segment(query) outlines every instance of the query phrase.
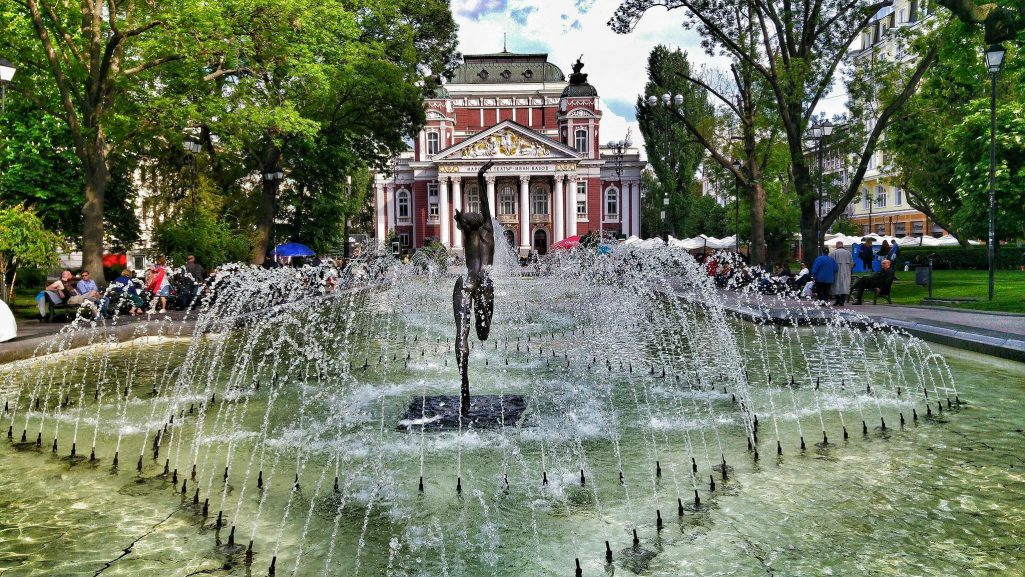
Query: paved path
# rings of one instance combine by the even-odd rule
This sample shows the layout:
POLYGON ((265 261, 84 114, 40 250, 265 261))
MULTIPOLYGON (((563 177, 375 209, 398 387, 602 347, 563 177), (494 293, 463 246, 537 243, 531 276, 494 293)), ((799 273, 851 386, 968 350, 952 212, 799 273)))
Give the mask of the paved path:
MULTIPOLYGON (((18 336, 12 340, 0 343, 0 364, 31 357, 39 346, 45 343, 63 329, 72 323, 66 322, 55 322, 45 323, 34 320, 18 321, 18 336)), ((176 311, 161 315, 119 316, 115 322, 105 321, 98 322, 98 330, 105 335, 115 337, 119 342, 140 336, 140 330, 144 325, 146 334, 156 334, 159 326, 168 319, 179 322, 185 318, 185 313, 176 311)), ((81 330, 71 342, 70 348, 81 346, 91 341, 89 331, 81 330)), ((192 321, 187 321, 189 326, 185 327, 187 334, 191 334, 192 321)))
POLYGON ((736 315, 753 321, 789 324, 822 324, 840 317, 856 325, 865 325, 867 316, 869 322, 876 322, 903 329, 925 340, 1021 362, 1025 362, 1025 315, 1010 313, 995 313, 954 308, 869 304, 840 307, 820 307, 810 301, 724 291, 723 295, 727 310, 736 315))

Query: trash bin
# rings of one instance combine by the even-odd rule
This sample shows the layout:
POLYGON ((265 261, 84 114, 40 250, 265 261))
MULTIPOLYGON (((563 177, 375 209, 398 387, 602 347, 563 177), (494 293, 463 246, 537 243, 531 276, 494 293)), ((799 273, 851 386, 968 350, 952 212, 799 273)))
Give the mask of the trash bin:
POLYGON ((931 283, 931 267, 919 265, 915 267, 915 281, 917 285, 924 286, 929 286, 931 283))

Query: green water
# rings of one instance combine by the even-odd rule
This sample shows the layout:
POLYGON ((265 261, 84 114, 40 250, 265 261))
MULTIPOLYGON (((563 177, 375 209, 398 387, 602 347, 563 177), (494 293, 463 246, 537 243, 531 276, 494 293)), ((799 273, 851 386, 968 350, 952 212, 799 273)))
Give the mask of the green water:
MULTIPOLYGON (((389 313, 373 322, 388 336, 368 340, 353 358, 368 359, 369 369, 323 380, 293 360, 272 401, 265 372, 261 391, 224 400, 243 361, 247 344, 268 337, 254 328, 240 338, 201 344, 203 352, 225 346, 221 363, 207 351, 187 361, 214 368, 202 377, 219 396, 200 419, 199 402, 210 403, 202 388, 191 391, 155 461, 149 444, 172 397, 147 393, 186 358, 187 342, 117 347, 104 354, 103 374, 130 375, 131 391, 124 399, 122 384, 104 383, 100 402, 93 400, 99 361, 44 362, 12 372, 2 393, 22 412, 0 420, 19 440, 29 397, 14 392, 31 389, 37 376, 72 362, 71 378, 58 370, 49 400, 41 449, 33 444, 40 420, 29 418, 27 444, 0 442, 0 575, 266 575, 271 556, 277 553, 277 575, 572 575, 578 557, 585 575, 1025 575, 1025 453, 1025 366, 941 348, 963 406, 925 419, 925 405, 895 379, 876 386, 887 395, 833 388, 816 393, 807 381, 792 387, 753 385, 750 401, 760 413, 759 461, 748 450, 739 408, 714 385, 678 384, 642 368, 654 345, 628 334, 561 361, 549 351, 575 350, 578 335, 543 336, 570 325, 557 311, 542 317, 497 310, 514 327, 472 353, 476 393, 524 394, 531 405, 521 428, 459 434, 406 432, 394 426, 408 401, 420 394, 453 393, 454 357, 435 336, 442 310, 419 318, 389 313), (168 457, 184 481, 191 462, 200 466, 185 495, 161 472, 168 457), (212 509, 205 520, 191 501, 196 486, 212 509), (630 545, 635 527, 649 560, 637 561, 630 545), (536 335, 528 354, 524 337, 517 353, 512 330, 536 335), (720 442, 731 471, 727 481, 717 469, 720 442), (269 402, 274 409, 263 442, 259 433, 269 402), (76 422, 79 460, 67 458, 76 422), (237 525, 236 549, 224 548, 230 525, 237 525), (255 561, 249 566, 242 550, 254 538, 255 561), (615 562, 605 566, 605 540, 611 541, 615 562), (226 511, 226 527, 213 528, 218 509, 226 511), (120 468, 112 469, 111 460, 120 436, 120 468), (95 431, 97 463, 86 460, 95 431), (821 447, 820 414, 831 443, 821 447), (69 392, 69 407, 59 408, 59 390, 69 392), (58 454, 49 451, 57 420, 58 454), (256 488, 257 470, 264 471, 265 489, 256 488), (691 455, 695 455, 700 474, 691 478, 691 455), (417 493, 422 458, 425 492, 417 493), (610 361, 584 358, 605 350, 610 361), (665 528, 656 530, 656 509, 661 512, 665 528), (141 453, 145 464, 141 476, 134 469, 141 453), (677 515, 677 498, 686 505, 683 517, 677 515), (418 344, 398 337, 421 334, 418 344), (777 429, 784 456, 776 456, 777 429), (842 417, 851 439, 842 440, 842 417), (692 505, 695 484, 702 504, 692 505), (201 443, 191 442, 202 425, 201 443), (863 414, 870 432, 862 435, 863 414)), ((784 365, 798 375, 812 363, 808 352, 819 337, 808 331, 777 332, 733 325, 753 374, 784 365), (759 359, 753 351, 769 342, 768 353, 759 359)), ((870 355, 875 364, 890 354, 891 341, 870 355)))

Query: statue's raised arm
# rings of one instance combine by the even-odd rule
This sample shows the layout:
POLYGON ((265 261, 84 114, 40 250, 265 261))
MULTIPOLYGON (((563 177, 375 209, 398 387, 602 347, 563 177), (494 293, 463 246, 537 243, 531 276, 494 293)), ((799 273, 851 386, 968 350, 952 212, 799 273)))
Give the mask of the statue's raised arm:
POLYGON ((489 230, 491 227, 492 214, 484 176, 487 171, 494 165, 494 161, 490 159, 480 168, 477 175, 478 187, 480 198, 481 213, 485 220, 485 225, 489 230))

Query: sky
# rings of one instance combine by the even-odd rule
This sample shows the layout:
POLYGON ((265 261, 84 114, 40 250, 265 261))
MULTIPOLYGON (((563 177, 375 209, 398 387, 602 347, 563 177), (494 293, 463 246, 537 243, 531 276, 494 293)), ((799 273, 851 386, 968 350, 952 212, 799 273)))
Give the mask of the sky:
MULTIPOLYGON (((635 119, 635 103, 647 80, 646 65, 648 56, 654 45, 663 44, 685 51, 694 66, 722 67, 726 60, 710 58, 701 48, 699 34, 681 27, 684 13, 680 10, 669 11, 661 7, 654 7, 647 12, 632 33, 622 35, 614 33, 607 24, 621 0, 452 0, 452 9, 459 28, 459 50, 465 54, 489 53, 502 51, 503 33, 507 38, 507 49, 512 52, 543 52, 569 76, 572 63, 581 55, 589 81, 598 91, 602 104, 602 142, 623 140, 629 127, 633 128, 631 138, 634 146, 643 146, 643 140, 635 119)), ((842 98, 834 98, 827 103, 842 105, 842 98)))

